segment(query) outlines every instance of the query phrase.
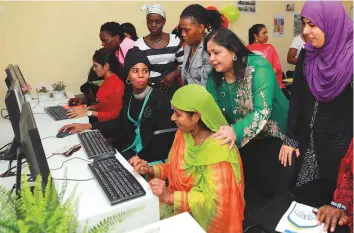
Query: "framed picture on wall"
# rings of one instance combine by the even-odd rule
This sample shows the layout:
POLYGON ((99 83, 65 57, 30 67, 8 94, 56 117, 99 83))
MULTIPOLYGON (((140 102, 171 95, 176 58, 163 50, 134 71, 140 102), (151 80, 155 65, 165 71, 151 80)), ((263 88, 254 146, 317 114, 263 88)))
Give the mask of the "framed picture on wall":
POLYGON ((296 36, 302 33, 302 25, 301 14, 294 14, 294 36, 296 36))
POLYGON ((285 2, 285 6, 284 4, 285 8, 285 11, 288 12, 294 12, 295 10, 295 3, 291 2, 285 2))
POLYGON ((240 12, 252 13, 256 13, 256 1, 254 0, 239 0, 241 1, 237 1, 237 6, 240 12))
POLYGON ((273 37, 283 37, 284 35, 284 16, 282 15, 273 15, 273 37))

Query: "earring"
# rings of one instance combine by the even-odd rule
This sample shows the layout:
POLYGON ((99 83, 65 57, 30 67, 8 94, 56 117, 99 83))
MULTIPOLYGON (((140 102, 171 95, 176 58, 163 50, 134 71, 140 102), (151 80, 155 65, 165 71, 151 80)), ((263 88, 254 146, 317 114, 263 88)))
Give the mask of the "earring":
POLYGON ((125 82, 127 83, 125 84, 129 84, 128 85, 132 83, 130 82, 129 78, 127 78, 125 82))
POLYGON ((233 57, 233 61, 237 61, 237 56, 235 54, 233 57))

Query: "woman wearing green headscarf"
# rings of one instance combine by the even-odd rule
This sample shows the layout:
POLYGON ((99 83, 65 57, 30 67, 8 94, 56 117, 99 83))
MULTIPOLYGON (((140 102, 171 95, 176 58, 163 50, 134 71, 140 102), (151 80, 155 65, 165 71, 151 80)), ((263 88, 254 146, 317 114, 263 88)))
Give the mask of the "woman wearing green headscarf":
POLYGON ((217 233, 242 232, 242 226, 244 207, 244 201, 243 194, 244 190, 243 171, 240 157, 237 148, 230 150, 228 145, 221 146, 220 141, 214 141, 209 137, 221 127, 228 124, 221 111, 210 94, 200 85, 192 84, 181 88, 175 92, 171 102, 173 106, 174 113, 171 119, 175 122, 178 128, 167 162, 149 167, 146 162, 137 158, 131 162, 135 170, 141 174, 147 174, 152 178, 149 183, 153 193, 160 198, 160 213, 161 219, 186 211, 190 212, 199 224, 209 233, 217 233), (169 184, 166 188, 165 180, 168 179, 169 184))

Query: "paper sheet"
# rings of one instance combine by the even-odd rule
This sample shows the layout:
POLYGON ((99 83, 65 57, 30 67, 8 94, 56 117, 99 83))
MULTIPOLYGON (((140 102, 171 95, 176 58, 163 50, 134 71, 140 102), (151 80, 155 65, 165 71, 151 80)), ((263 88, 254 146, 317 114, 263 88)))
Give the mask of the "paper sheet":
POLYGON ((293 201, 289 208, 284 215, 283 215, 276 228, 276 232, 293 233, 322 233, 323 231, 324 224, 318 226, 317 223, 316 216, 313 212, 314 208, 300 203, 293 201))

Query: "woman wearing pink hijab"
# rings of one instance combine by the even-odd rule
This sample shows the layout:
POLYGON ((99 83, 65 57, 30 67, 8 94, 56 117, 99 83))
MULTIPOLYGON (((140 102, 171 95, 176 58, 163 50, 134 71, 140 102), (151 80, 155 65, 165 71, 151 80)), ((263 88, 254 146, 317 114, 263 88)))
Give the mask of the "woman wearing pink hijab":
POLYGON ((288 118, 288 131, 282 148, 279 154, 279 159, 284 166, 292 163, 292 156, 294 152, 300 161, 297 167, 296 187, 314 180, 319 179, 325 179, 334 184, 337 176, 340 163, 353 137, 353 88, 352 84, 353 76, 353 23, 340 1, 333 2, 323 1, 306 1, 301 13, 303 22, 305 24, 303 33, 307 37, 308 41, 300 54, 295 71, 295 75, 290 102, 288 118))

